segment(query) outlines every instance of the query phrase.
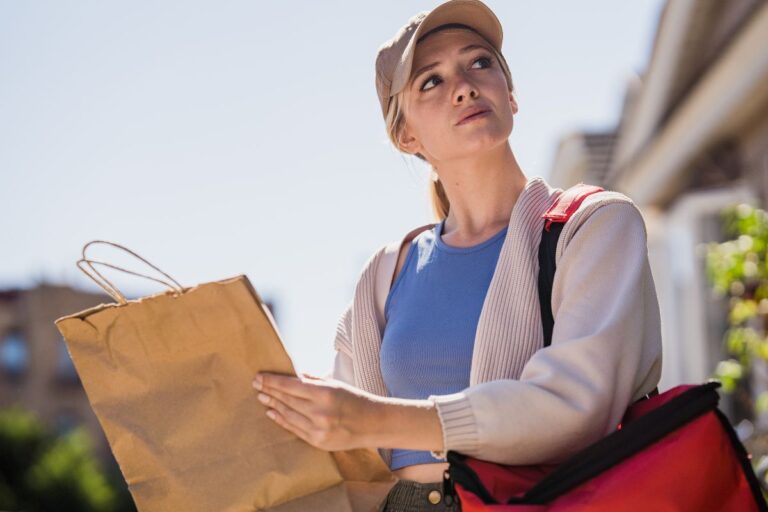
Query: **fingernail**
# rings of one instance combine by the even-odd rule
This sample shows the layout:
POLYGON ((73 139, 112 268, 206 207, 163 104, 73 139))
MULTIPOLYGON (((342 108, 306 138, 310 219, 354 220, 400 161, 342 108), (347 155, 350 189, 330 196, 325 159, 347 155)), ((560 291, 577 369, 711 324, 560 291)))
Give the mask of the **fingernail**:
POLYGON ((267 404, 269 401, 269 396, 263 393, 259 393, 257 396, 260 402, 267 404))
POLYGON ((262 377, 257 375, 254 380, 252 384, 255 389, 261 390, 262 388, 262 377))

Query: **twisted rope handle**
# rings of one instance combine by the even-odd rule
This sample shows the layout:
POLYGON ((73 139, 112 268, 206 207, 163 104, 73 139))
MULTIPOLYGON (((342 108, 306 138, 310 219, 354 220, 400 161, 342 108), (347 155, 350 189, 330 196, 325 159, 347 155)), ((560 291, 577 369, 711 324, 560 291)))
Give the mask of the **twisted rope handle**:
POLYGON ((82 258, 75 263, 81 271, 109 294, 114 299, 122 305, 128 302, 124 295, 110 281, 94 268, 94 264, 106 266, 123 272, 129 274, 141 277, 157 282, 166 286, 180 294, 184 291, 183 286, 169 275, 133 251, 121 245, 112 242, 101 240, 95 240, 85 244, 82 250, 82 258), (86 257, 86 250, 90 245, 99 243, 109 245, 119 248, 140 260, 167 278, 172 284, 167 281, 129 270, 101 261, 93 260, 86 257), (83 267, 87 266, 90 271, 83 267))

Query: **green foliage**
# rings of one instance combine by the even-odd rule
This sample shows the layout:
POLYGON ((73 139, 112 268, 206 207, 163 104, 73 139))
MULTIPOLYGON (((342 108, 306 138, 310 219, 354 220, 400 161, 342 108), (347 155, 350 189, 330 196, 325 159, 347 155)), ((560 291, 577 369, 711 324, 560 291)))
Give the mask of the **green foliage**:
POLYGON ((768 264, 766 250, 768 243, 768 212, 745 204, 723 210, 722 219, 725 233, 734 238, 723 243, 709 243, 707 254, 707 273, 716 291, 721 294, 730 294, 733 298, 746 296, 758 303, 762 299, 768 298, 768 264))
MULTIPOLYGON (((720 363, 715 371, 715 377, 722 381, 724 392, 734 392, 740 380, 750 374, 751 365, 754 358, 768 360, 768 272, 768 211, 744 204, 725 209, 722 213, 722 220, 725 233, 732 238, 724 243, 708 243, 706 258, 707 275, 715 293, 730 298, 729 327, 724 339, 725 347, 731 358, 720 363)), ((754 406, 756 410, 768 410, 768 397, 759 397, 754 406)))
POLYGON ((17 509, 30 498, 31 492, 26 488, 24 479, 30 460, 34 460, 44 448, 46 437, 42 426, 34 416, 17 407, 0 413, 0 510, 13 510, 17 509))
POLYGON ((76 429, 62 436, 54 436, 46 432, 37 417, 17 407, 0 412, 0 510, 14 511, 39 512, 55 510, 76 510, 80 512, 116 512, 126 510, 135 510, 128 494, 116 488, 112 479, 102 471, 93 456, 90 438, 84 430, 76 429))
POLYGON ((91 455, 90 441, 85 432, 81 430, 74 430, 52 445, 30 469, 28 476, 29 487, 40 499, 41 508, 47 510, 59 509, 91 511, 108 510, 114 508, 115 495, 91 455))
POLYGON ((715 372, 722 384, 723 391, 730 392, 735 391, 738 381, 742 378, 743 372, 743 367, 740 362, 730 359, 731 360, 721 361, 716 368, 715 372))

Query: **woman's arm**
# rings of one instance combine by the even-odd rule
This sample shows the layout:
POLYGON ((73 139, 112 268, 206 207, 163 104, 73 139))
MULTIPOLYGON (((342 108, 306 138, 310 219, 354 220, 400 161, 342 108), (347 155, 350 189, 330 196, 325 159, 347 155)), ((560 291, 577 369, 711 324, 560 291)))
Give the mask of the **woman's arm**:
MULTIPOLYGON (((569 241, 558 263, 552 294, 552 307, 555 321, 551 345, 536 352, 526 364, 519 380, 498 380, 474 385, 458 393, 428 397, 436 404, 443 429, 445 447, 482 459, 507 464, 524 464, 561 461, 614 430, 631 402, 639 394, 652 390, 659 381, 661 366, 661 343, 659 309, 647 255, 645 226, 639 210, 630 202, 604 204, 590 214, 569 241)), ((445 457, 444 452, 435 452, 434 456, 445 457)))
POLYGON ((314 446, 331 451, 358 448, 402 448, 428 450, 442 450, 442 430, 435 405, 428 400, 412 400, 378 396, 337 380, 319 378, 304 374, 304 379, 285 375, 262 373, 256 376, 253 385, 259 391, 258 398, 265 405, 267 415, 277 423, 314 446))

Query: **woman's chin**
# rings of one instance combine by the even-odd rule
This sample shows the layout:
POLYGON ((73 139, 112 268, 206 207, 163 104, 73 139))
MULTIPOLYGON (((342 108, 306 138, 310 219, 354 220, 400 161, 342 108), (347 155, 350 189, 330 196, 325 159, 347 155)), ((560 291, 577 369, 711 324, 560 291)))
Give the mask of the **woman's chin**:
POLYGON ((458 159, 470 157, 474 155, 479 155, 496 149, 499 145, 503 144, 508 140, 508 136, 500 136, 500 134, 482 134, 476 133, 463 137, 456 141, 451 147, 451 153, 458 159))

